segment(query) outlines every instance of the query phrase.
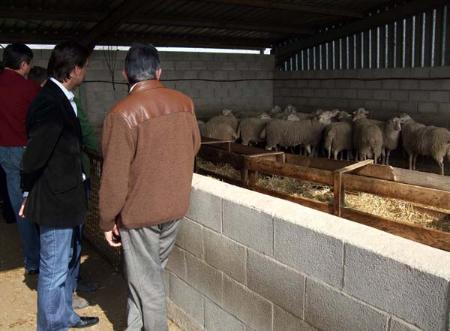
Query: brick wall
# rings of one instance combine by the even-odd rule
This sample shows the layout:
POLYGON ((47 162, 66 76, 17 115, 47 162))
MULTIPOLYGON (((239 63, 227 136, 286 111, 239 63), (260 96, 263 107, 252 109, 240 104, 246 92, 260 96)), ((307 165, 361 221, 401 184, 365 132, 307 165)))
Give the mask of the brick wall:
POLYGON ((431 68, 395 69, 369 70, 322 71, 300 72, 275 72, 275 79, 294 79, 287 81, 282 80, 274 82, 274 103, 282 105, 290 103, 308 111, 317 108, 337 108, 353 110, 359 107, 364 107, 372 111, 373 117, 382 119, 386 119, 398 112, 407 112, 415 119, 424 123, 450 127, 450 67, 431 68))
POLYGON ((185 330, 255 330, 259 331, 314 330, 378 330, 382 331, 415 330, 448 330, 449 325, 450 253, 432 248, 359 224, 289 202, 233 186, 204 176, 194 175, 190 209, 181 227, 175 248, 170 257, 166 273, 169 316, 185 330))

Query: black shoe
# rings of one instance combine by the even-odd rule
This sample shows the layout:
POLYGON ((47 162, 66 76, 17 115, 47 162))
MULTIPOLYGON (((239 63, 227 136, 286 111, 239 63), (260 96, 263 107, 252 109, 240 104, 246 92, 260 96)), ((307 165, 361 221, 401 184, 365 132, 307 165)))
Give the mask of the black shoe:
POLYGON ((83 316, 85 317, 80 317, 80 321, 76 324, 71 326, 71 328, 85 328, 98 324, 99 320, 99 318, 97 317, 87 317, 83 316))

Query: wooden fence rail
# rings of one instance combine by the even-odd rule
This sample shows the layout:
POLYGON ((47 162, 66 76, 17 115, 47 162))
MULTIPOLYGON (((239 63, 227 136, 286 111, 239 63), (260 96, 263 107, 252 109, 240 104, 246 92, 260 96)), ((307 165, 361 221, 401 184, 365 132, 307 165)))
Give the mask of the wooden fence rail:
POLYGON ((333 214, 440 249, 450 251, 450 233, 426 228, 416 225, 397 222, 350 208, 345 207, 345 191, 355 191, 368 193, 389 198, 397 199, 428 207, 443 209, 450 211, 450 180, 445 177, 433 174, 424 174, 387 166, 373 165, 371 161, 367 161, 355 163, 344 161, 336 161, 325 159, 314 159, 294 155, 266 154, 255 148, 246 149, 243 145, 231 144, 227 146, 202 146, 199 156, 214 163, 229 163, 236 169, 241 171, 241 179, 239 180, 216 174, 210 171, 199 170, 199 172, 215 176, 236 185, 301 204, 321 211, 333 214), (257 174, 275 175, 332 186, 333 190, 333 203, 326 203, 303 197, 295 196, 263 187, 257 184, 257 174))

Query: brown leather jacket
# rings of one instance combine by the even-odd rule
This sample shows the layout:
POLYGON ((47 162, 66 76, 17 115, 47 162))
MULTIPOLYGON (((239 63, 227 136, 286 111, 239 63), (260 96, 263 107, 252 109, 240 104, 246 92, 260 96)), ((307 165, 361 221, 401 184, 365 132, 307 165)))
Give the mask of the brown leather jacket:
POLYGON ((164 87, 162 83, 156 80, 138 82, 127 97, 118 103, 106 117, 104 122, 102 146, 104 159, 101 186, 99 194, 100 226, 105 232, 111 230, 116 222, 124 228, 141 228, 182 218, 188 209, 194 162, 194 158, 200 147, 200 136, 192 100, 180 92, 164 87))

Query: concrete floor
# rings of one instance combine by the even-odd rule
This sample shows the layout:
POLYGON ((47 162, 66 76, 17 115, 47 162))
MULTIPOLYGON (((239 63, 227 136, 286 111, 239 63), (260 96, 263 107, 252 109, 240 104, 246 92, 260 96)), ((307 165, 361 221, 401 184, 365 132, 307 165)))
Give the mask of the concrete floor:
MULTIPOLYGON (((25 276, 23 267, 18 235, 15 224, 6 224, 0 217, 0 330, 18 330, 22 331, 35 330, 36 316, 36 290, 37 276, 25 276)), ((120 274, 114 272, 110 265, 91 248, 86 244, 83 254, 82 274, 84 278, 98 282, 100 286, 97 292, 87 295, 83 295, 92 305, 76 312, 83 316, 96 316, 100 317, 100 323, 87 330, 115 331, 124 330, 126 321, 126 284, 120 274)), ((176 325, 169 321, 169 331, 181 331, 176 325)))

